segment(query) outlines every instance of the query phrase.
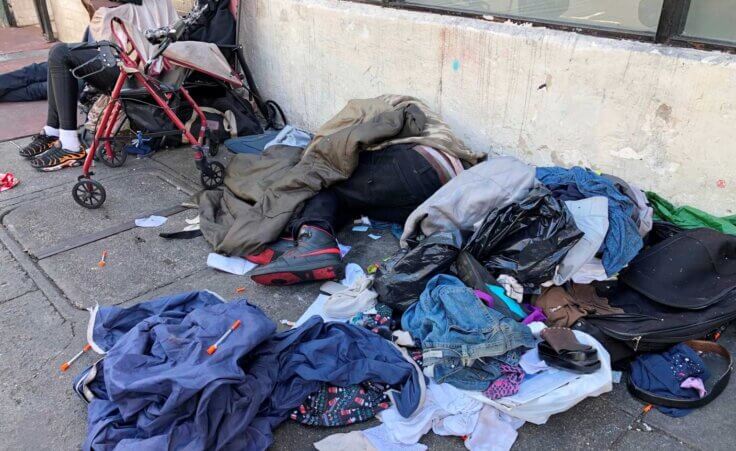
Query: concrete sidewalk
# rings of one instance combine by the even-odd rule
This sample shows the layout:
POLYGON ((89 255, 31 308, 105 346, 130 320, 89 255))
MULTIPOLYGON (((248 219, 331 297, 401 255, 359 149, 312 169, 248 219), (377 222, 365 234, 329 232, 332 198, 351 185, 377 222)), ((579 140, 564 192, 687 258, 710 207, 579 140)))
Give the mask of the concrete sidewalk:
MULTIPOLYGON (((28 449, 77 450, 85 437, 86 413, 84 404, 70 390, 73 376, 96 359, 87 353, 67 374, 59 373, 58 366, 84 346, 87 320, 86 308, 96 304, 128 305, 163 294, 210 288, 229 299, 236 297, 236 288, 245 286, 245 295, 275 320, 296 320, 317 295, 318 284, 268 288, 255 285, 247 278, 220 273, 206 267, 206 256, 210 249, 201 237, 186 241, 166 241, 157 233, 179 229, 197 213, 188 210, 171 216, 165 225, 157 229, 121 229, 121 224, 158 210, 173 207, 199 189, 198 176, 188 149, 162 151, 150 159, 129 158, 124 167, 113 169, 98 164, 93 171, 107 189, 107 202, 100 210, 85 210, 74 203, 70 191, 80 172, 79 167, 52 173, 38 173, 17 155, 17 148, 28 140, 0 142, 0 169, 14 172, 21 182, 15 189, 0 193, 0 407, 0 448, 9 450, 28 449), (87 244, 73 246, 73 240, 106 230, 105 237, 87 244), (71 242, 70 249, 43 258, 49 248, 71 242), (104 269, 96 266, 104 249, 109 253, 104 269)), ((654 410, 642 415, 642 404, 631 398, 623 386, 617 383, 613 392, 583 402, 567 412, 552 417, 546 425, 521 427, 515 449, 687 449, 720 450, 732 449, 736 438, 731 409, 736 401, 736 384, 731 384, 714 403, 679 420, 667 417, 654 410)), ((346 259, 366 266, 395 252, 397 241, 387 232, 375 242, 365 234, 343 231, 339 240, 354 247, 346 259)), ((288 422, 277 430, 275 450, 311 450, 313 442, 331 433, 349 430, 305 427, 288 422)), ((430 433, 422 441, 437 450, 464 450, 459 438, 439 438, 430 433)), ((732 352, 736 351, 736 335, 731 328, 721 340, 732 352)), ((224 148, 217 159, 225 163, 228 157, 224 148)), ((367 428, 370 422, 349 429, 367 428)))
MULTIPOLYGON (((47 42, 43 36, 40 28, 36 26, 30 26, 19 28, 0 28, 0 74, 16 70, 32 63, 38 63, 47 61, 48 50, 52 44, 47 42)), ((37 133, 43 127, 46 116, 47 106, 46 101, 38 101, 34 102, 0 102, 0 141, 37 133)))

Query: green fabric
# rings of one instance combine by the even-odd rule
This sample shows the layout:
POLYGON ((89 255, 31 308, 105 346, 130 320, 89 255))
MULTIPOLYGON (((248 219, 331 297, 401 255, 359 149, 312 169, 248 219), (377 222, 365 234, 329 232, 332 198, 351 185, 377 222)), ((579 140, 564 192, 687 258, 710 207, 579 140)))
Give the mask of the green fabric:
POLYGON ((705 227, 713 229, 727 234, 736 235, 736 215, 717 217, 690 206, 683 206, 676 209, 670 202, 653 192, 646 192, 646 196, 654 210, 654 219, 664 220, 686 229, 691 229, 705 227))

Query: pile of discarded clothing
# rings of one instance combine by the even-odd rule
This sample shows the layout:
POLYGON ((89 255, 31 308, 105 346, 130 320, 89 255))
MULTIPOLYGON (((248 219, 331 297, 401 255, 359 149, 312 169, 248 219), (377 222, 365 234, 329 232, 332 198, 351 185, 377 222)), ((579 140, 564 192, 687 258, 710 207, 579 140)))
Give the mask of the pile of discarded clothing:
POLYGON ((409 417, 422 405, 427 387, 415 363, 392 343, 360 327, 336 322, 326 323, 315 317, 288 332, 276 333, 276 325, 258 308, 243 300, 226 303, 216 294, 207 291, 181 294, 138 304, 129 308, 101 307, 94 310, 88 330, 88 343, 105 357, 76 377, 73 388, 89 405, 88 433, 84 449, 242 449, 263 450, 273 443, 272 430, 289 417, 292 411, 326 384, 342 387, 366 384, 370 387, 380 387, 381 403, 391 402, 402 416, 409 417), (235 322, 242 323, 214 348, 235 322))
POLYGON ((123 308, 103 307, 93 310, 87 342, 105 357, 76 377, 75 389, 89 404, 89 427, 85 449, 124 448, 266 449, 273 442, 272 430, 287 419, 308 426, 335 427, 375 420, 366 430, 334 434, 314 444, 318 450, 424 450, 419 438, 428 432, 461 437, 468 449, 510 450, 523 423, 541 424, 585 399, 613 390, 614 369, 625 371, 624 381, 635 396, 677 417, 712 401, 726 386, 732 367, 729 353, 714 341, 736 315, 736 240, 733 217, 715 218, 691 207, 676 208, 662 198, 620 178, 579 167, 536 167, 509 156, 488 157, 471 151, 425 103, 411 97, 385 96, 351 102, 314 134, 290 127, 261 140, 229 143, 230 148, 243 148, 228 166, 223 191, 205 191, 196 198, 201 232, 217 253, 211 265, 248 276, 263 286, 321 281, 320 294, 303 315, 282 333, 259 309, 243 300, 226 303, 211 292, 189 293, 123 308), (349 224, 357 231, 388 228, 399 238, 396 253, 367 268, 346 261, 347 247, 336 242, 336 232, 349 224))

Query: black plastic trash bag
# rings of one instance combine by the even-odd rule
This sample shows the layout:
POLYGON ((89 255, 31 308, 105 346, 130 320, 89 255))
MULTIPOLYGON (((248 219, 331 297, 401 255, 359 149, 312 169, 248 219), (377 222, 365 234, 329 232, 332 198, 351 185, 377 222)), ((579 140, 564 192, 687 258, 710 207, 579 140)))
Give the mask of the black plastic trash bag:
POLYGON ((389 259, 377 275, 373 288, 378 293, 380 301, 396 309, 403 311, 418 300, 428 281, 437 274, 447 273, 456 259, 463 241, 458 233, 444 232, 439 232, 431 235, 420 242, 412 249, 402 249, 389 259))
POLYGON ((570 249, 584 235, 577 227, 571 214, 564 204, 553 197, 550 191, 543 186, 539 186, 530 191, 529 195, 521 201, 500 209, 490 211, 478 229, 469 240, 465 248, 471 254, 496 276, 503 274, 511 275, 531 293, 541 284, 552 279, 556 267, 570 249))

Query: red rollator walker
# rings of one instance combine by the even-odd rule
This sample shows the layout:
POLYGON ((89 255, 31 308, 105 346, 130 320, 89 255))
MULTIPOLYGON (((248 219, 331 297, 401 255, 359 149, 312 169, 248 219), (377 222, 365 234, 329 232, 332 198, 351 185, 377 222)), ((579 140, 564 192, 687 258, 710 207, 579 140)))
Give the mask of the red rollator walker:
MULTIPOLYGON (((172 26, 147 31, 144 38, 141 33, 118 18, 113 19, 111 24, 117 43, 103 41, 79 47, 98 49, 100 53, 96 58, 84 64, 96 63, 105 66, 117 65, 121 70, 97 127, 82 168, 83 172, 74 186, 72 194, 78 204, 89 209, 99 208, 106 200, 106 190, 100 182, 92 179, 93 173, 90 169, 96 155, 102 163, 112 167, 122 166, 127 156, 125 145, 131 137, 117 137, 126 101, 133 101, 142 96, 152 100, 176 128, 168 131, 146 134, 146 138, 173 134, 182 135, 193 148, 196 166, 201 172, 201 183, 207 189, 214 189, 223 183, 225 168, 220 162, 208 161, 206 154, 215 155, 216 145, 211 149, 204 143, 208 125, 206 116, 184 86, 184 80, 193 72, 199 72, 232 89, 244 87, 243 78, 234 71, 216 44, 194 41, 177 41, 189 25, 198 19, 207 7, 207 3, 177 21, 172 26), (187 101, 200 120, 198 136, 194 136, 177 115, 171 105, 174 99, 187 101)), ((244 66, 245 77, 251 85, 252 77, 244 66)), ((242 53, 238 53, 240 64, 244 65, 242 53)))

